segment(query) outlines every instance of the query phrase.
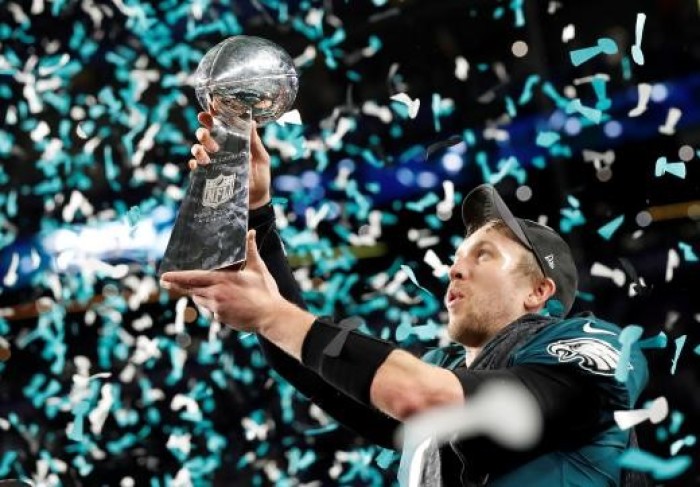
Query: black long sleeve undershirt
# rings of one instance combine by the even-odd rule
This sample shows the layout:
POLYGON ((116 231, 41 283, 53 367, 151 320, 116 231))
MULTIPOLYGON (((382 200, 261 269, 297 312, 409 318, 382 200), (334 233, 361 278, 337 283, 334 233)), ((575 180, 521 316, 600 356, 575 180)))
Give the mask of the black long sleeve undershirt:
MULTIPOLYGON (((296 389, 343 425, 370 441, 386 448, 394 449, 393 434, 400 423, 378 410, 360 403, 342 393, 326 382, 318 375, 269 341, 258 335, 258 339, 269 365, 281 376, 293 385, 296 389)), ((282 243, 276 228, 273 208, 270 204, 250 212, 249 227, 256 230, 256 242, 261 256, 275 280, 283 297, 301 307, 306 309, 302 294, 287 261, 282 243)))
MULTIPOLYGON (((532 365, 528 364, 503 370, 471 370, 459 366, 454 372, 461 383, 466 397, 476 392, 483 381, 502 379, 506 377, 517 378, 534 394, 542 409, 545 425, 542 444, 547 451, 564 448, 574 432, 581 433, 566 418, 585 418, 594 417, 594 412, 601 406, 595 402, 595 396, 587 387, 581 387, 580 378, 568 368, 532 365)), ((344 394, 325 381, 317 374, 264 338, 257 336, 270 366, 304 395, 343 425, 370 441, 384 447, 394 449, 393 434, 401 423, 373 407, 363 404, 344 394)), ((249 226, 257 231, 256 240, 260 254, 276 281, 282 296, 306 310, 302 294, 287 261, 281 240, 276 228, 273 208, 269 205, 250 212, 249 226)), ((586 420, 584 428, 588 433, 594 427, 586 420)), ((496 449, 508 457, 513 452, 496 449)), ((512 459, 517 463, 520 455, 513 455, 512 459)), ((471 445, 484 445, 478 439, 471 445)), ((472 452, 480 448, 471 448, 472 452)))

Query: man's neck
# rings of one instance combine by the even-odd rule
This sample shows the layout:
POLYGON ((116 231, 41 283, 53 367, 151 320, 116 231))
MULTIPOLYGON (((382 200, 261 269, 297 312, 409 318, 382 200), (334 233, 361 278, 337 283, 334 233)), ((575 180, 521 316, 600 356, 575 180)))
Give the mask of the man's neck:
POLYGON ((464 345, 466 353, 465 363, 468 368, 480 352, 485 344, 492 338, 498 334, 502 329, 526 315, 529 312, 524 312, 524 313, 516 317, 509 319, 502 319, 503 323, 495 328, 492 334, 491 334, 482 342, 480 346, 470 346, 464 345))

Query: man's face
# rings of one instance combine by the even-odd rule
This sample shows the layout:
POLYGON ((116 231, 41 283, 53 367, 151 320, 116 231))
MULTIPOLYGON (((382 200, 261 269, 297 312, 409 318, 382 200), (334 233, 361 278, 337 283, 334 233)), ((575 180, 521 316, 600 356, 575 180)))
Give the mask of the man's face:
POLYGON ((494 229, 492 224, 487 224, 473 233, 460 244, 449 272, 450 282, 444 301, 449 314, 448 331, 450 338, 466 346, 477 347, 482 345, 501 328, 525 313, 524 301, 532 289, 532 281, 516 269, 527 249, 494 229))

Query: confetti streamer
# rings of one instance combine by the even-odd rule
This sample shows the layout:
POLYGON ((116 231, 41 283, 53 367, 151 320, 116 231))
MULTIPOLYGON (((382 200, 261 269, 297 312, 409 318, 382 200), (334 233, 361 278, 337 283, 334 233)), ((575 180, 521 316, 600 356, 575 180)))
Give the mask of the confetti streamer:
POLYGON ((620 333, 618 339, 622 346, 615 373, 615 379, 619 382, 626 382, 631 368, 632 367, 630 361, 632 350, 632 346, 638 341, 644 331, 640 326, 634 325, 627 325, 620 333))
POLYGON ((638 13, 637 15, 635 29, 635 43, 631 47, 631 51, 632 57, 635 63, 639 65, 644 65, 645 61, 644 55, 641 46, 643 32, 646 16, 644 13, 638 13))
POLYGON ((610 38, 599 38, 596 46, 584 48, 576 50, 570 52, 570 58, 573 65, 578 66, 601 54, 611 55, 618 53, 618 47, 616 42, 610 38))
POLYGON ((654 424, 658 424, 666 418, 669 412, 667 399, 662 396, 652 401, 648 408, 642 409, 626 411, 614 411, 614 418, 619 428, 625 430, 633 427, 647 420, 654 424))
POLYGON ((679 456, 668 459, 664 459, 639 449, 627 449, 621 456, 619 460, 620 467, 627 469, 650 473, 655 480, 668 480, 677 477, 687 470, 691 463, 690 457, 686 456, 679 456))
POLYGON ((666 135, 675 135, 675 128, 682 115, 682 111, 675 107, 669 109, 665 123, 659 127, 659 133, 666 135))
POLYGON ((638 86, 638 90, 639 96, 638 105, 628 113, 628 117, 637 117, 644 113, 647 109, 649 100, 651 95, 652 87, 649 83, 640 83, 638 86))
POLYGON ((669 163, 666 157, 659 157, 656 162, 655 167, 655 176, 660 177, 668 173, 685 180, 686 174, 686 167, 685 162, 682 161, 669 163))
POLYGON ((675 374, 677 363, 679 359, 687 338, 687 335, 683 335, 680 337, 676 338, 675 343, 676 347, 673 360, 672 358, 671 375, 675 374))

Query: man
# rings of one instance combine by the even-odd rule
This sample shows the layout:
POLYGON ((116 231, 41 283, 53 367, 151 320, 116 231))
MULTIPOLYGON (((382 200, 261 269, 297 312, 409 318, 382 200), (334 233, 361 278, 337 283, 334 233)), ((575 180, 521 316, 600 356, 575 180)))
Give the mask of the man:
MULTIPOLYGON (((445 301, 449 317, 448 334, 458 345, 439 350, 420 360, 392 344, 348 329, 306 311, 276 231, 269 189, 269 157, 254 129, 251 138, 251 189, 247 263, 244 271, 184 271, 163 274, 162 286, 190 295, 195 303, 210 310, 215 318, 238 330, 256 333, 272 367, 303 393, 341 423, 381 446, 393 448, 393 434, 398 425, 415 414, 440 406, 464 403, 488 381, 515 381, 525 386, 536 398, 544 419, 543 437, 534 449, 517 453, 503 449, 484 438, 456 439, 426 453, 422 469, 422 485, 565 486, 597 486, 620 485, 621 472, 615 460, 628 445, 630 433, 619 429, 613 421, 613 411, 632 408, 647 380, 646 363, 638 348, 632 348, 627 381, 619 383, 614 376, 620 356, 619 327, 589 315, 565 319, 574 301, 578 276, 568 245, 552 229, 531 221, 515 218, 492 186, 482 185, 470 192, 463 202, 462 215, 468 230, 451 267, 445 301)), ((217 144, 206 129, 199 129, 190 167, 210 162, 207 153, 217 151, 217 144)), ((200 122, 211 128, 209 115, 201 114, 200 122)))

